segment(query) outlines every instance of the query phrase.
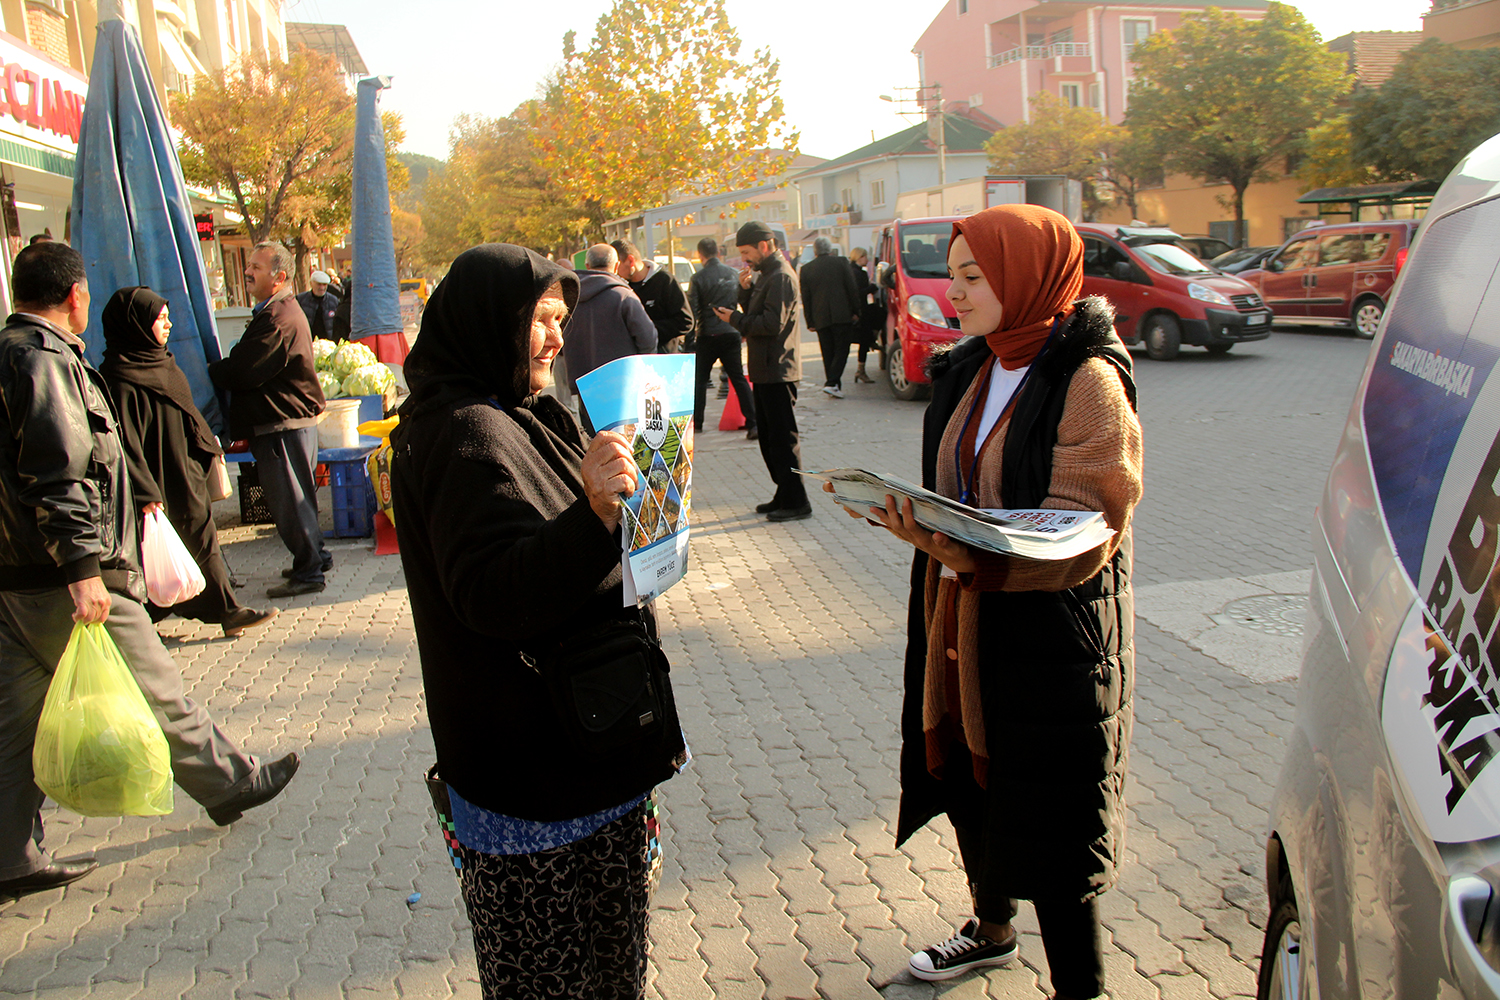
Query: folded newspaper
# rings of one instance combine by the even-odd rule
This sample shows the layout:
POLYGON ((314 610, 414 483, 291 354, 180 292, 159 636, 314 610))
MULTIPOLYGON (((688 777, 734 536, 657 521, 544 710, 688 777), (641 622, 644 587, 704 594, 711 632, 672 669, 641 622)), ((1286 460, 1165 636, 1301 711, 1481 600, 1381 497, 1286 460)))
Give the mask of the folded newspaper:
POLYGON ((912 500, 914 518, 925 527, 982 550, 1040 561, 1069 559, 1089 551, 1108 541, 1115 533, 1105 521, 1102 513, 1049 509, 1022 509, 1008 510, 975 508, 891 476, 860 469, 846 468, 816 472, 798 470, 800 475, 832 484, 834 493, 821 493, 840 504, 861 513, 871 507, 884 508, 886 495, 912 500))

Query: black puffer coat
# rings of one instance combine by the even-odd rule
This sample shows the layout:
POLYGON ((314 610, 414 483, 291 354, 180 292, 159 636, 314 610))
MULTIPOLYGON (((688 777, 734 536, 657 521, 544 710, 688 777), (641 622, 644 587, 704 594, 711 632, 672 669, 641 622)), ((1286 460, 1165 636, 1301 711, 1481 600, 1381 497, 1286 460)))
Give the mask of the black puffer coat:
MULTIPOLYGON (((1123 789, 1131 728, 1134 673, 1131 533, 1127 527, 1115 554, 1097 576, 1066 591, 984 592, 980 611, 981 696, 990 762, 985 818, 988 873, 998 891, 1016 899, 1091 897, 1114 883, 1125 840, 1123 789)), ((1101 357, 1115 365, 1133 406, 1136 399, 1129 355, 1113 331, 1113 310, 1103 298, 1083 299, 1055 345, 1037 365, 1015 405, 1003 452, 1002 494, 1007 508, 1038 508, 1049 493, 1053 447, 1072 375, 1088 358, 1101 357)), ((902 793, 897 845, 946 808, 943 786, 927 769, 922 707, 927 643, 923 605, 928 556, 918 551, 913 568, 903 714, 902 793)), ((933 360, 933 398, 923 421, 923 486, 935 488, 939 442, 951 416, 989 354, 985 340, 976 338, 933 360)))

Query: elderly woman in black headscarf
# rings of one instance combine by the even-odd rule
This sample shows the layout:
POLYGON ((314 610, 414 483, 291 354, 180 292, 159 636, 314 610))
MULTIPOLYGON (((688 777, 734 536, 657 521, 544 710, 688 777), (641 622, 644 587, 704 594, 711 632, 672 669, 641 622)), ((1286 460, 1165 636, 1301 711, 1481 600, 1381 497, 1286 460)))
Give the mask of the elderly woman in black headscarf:
POLYGON ((620 497, 634 493, 638 472, 624 437, 605 431, 587 442, 567 409, 540 391, 549 384, 567 313, 579 295, 575 273, 520 247, 492 243, 462 253, 429 301, 404 371, 411 391, 392 439, 395 519, 421 660, 428 714, 457 845, 463 894, 471 921, 484 997, 511 1000, 549 997, 636 998, 644 994, 648 857, 646 796, 684 762, 685 750, 665 672, 635 673, 638 683, 620 685, 617 668, 636 661, 607 652, 619 629, 637 629, 657 654, 652 610, 622 607, 620 497), (580 659, 598 685, 568 686, 580 659), (607 688, 621 696, 594 703, 587 691, 607 688))
POLYGON ((241 606, 237 601, 217 538, 209 487, 210 468, 223 449, 195 404, 187 378, 166 346, 172 326, 167 300, 146 286, 120 288, 108 301, 101 315, 106 348, 100 369, 115 401, 134 498, 142 514, 160 508, 202 570, 207 586, 198 596, 167 609, 149 607, 156 621, 171 614, 220 625, 228 637, 271 620, 278 612, 274 607, 263 610, 241 606))

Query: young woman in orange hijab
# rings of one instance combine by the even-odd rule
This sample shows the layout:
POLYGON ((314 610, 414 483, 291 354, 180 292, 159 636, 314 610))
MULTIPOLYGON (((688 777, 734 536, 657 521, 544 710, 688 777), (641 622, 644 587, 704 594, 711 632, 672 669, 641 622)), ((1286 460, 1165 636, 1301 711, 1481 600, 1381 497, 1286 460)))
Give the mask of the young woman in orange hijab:
POLYGON ((1056 998, 1089 1000, 1105 990, 1097 897, 1114 883, 1123 851, 1125 762, 1132 723, 1133 625, 1130 518, 1142 491, 1142 441, 1129 356, 1113 330, 1113 309, 1102 297, 1082 299, 1082 241, 1066 218, 1042 207, 1014 205, 991 208, 954 225, 948 260, 952 280, 948 292, 968 339, 932 364, 933 397, 923 423, 924 486, 979 508, 1055 508, 1101 512, 1116 533, 1109 543, 1071 560, 1041 563, 983 553, 923 528, 888 496, 886 509, 869 514, 915 547, 903 718, 902 787, 898 845, 939 812, 951 817, 974 898, 975 916, 948 941, 913 955, 910 971, 923 980, 940 980, 1016 958, 1016 900, 1034 901, 1056 998))

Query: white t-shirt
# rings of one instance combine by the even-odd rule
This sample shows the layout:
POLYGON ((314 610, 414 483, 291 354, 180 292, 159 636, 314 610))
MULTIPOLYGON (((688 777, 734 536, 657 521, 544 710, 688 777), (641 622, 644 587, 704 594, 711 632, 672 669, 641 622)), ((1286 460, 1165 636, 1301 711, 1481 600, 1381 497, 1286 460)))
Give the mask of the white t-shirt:
POLYGON ((1004 369, 997 361, 993 369, 984 409, 980 417, 976 441, 976 450, 983 445, 998 421, 1006 405, 1028 371, 1029 366, 1019 368, 1013 371, 1004 369))

